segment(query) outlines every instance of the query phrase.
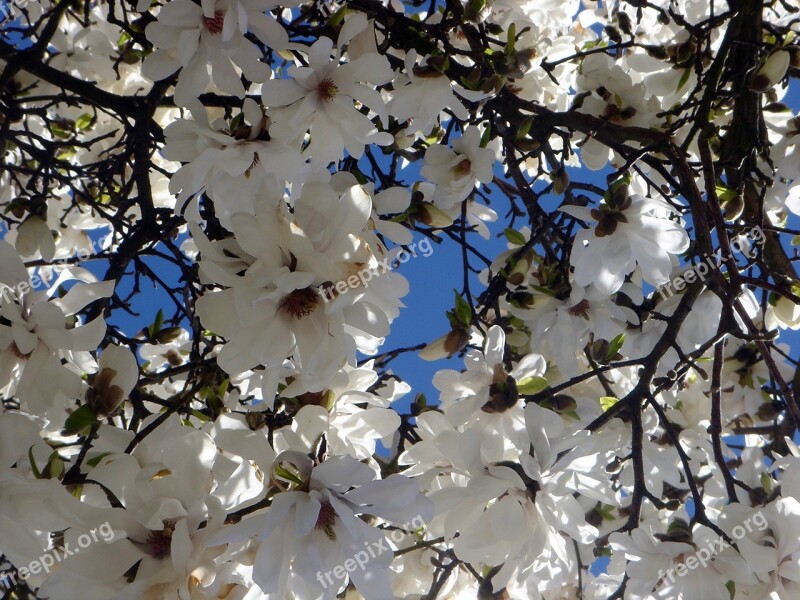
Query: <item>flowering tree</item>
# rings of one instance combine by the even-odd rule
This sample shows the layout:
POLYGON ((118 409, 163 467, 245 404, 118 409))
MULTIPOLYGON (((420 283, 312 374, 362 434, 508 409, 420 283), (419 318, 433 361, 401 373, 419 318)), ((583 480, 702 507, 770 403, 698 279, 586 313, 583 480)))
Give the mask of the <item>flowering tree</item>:
POLYGON ((800 213, 800 119, 782 99, 800 70, 799 10, 795 0, 571 0, 321 1, 221 0, 43 0, 6 3, 0 41, 0 201, 7 230, 0 244, 0 554, 3 598, 314 600, 663 598, 800 598, 800 369, 784 332, 800 328, 800 280, 796 272, 794 215, 800 213), (460 248, 463 278, 440 338, 421 330, 419 346, 394 348, 384 343, 413 286, 394 267, 440 243, 460 248), (438 400, 414 393, 392 361, 412 351, 429 360, 452 358, 433 378, 438 400), (150 324, 139 331, 126 326, 141 314, 150 324))

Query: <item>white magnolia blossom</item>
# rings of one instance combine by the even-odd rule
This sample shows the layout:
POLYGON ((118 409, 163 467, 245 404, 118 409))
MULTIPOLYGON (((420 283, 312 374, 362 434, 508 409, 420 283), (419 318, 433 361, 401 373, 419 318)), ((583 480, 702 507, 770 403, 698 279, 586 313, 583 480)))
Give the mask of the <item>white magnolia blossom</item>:
POLYGON ((673 211, 665 202, 636 194, 628 196, 626 187, 616 189, 611 200, 596 209, 573 206, 562 206, 560 210, 585 221, 598 221, 593 229, 583 229, 577 234, 570 258, 571 263, 575 268, 575 283, 584 286, 593 284, 603 293, 610 294, 620 289, 626 275, 632 272, 636 266, 640 267, 643 279, 652 285, 659 285, 667 282, 672 269, 671 257, 686 251, 690 239, 681 224, 668 218, 673 211))
MULTIPOLYGON (((101 315, 86 324, 75 323, 73 327, 67 328, 66 319, 97 299, 109 297, 113 291, 113 281, 99 283, 92 274, 82 269, 67 270, 46 290, 37 290, 14 248, 4 241, 0 241, 0 283, 3 299, 0 308, 0 384, 35 413, 44 413, 59 398, 74 398, 80 395, 80 378, 76 373, 62 366, 60 358, 66 351, 87 351, 97 348, 107 328, 101 315), (82 281, 61 298, 52 296, 62 282, 70 279, 77 279, 82 281), (42 377, 42 372, 49 372, 49 377, 42 377)), ((41 286, 43 282, 37 275, 36 280, 41 286)))
POLYGON ((346 45, 367 23, 356 17, 348 21, 339 34, 338 47, 334 51, 334 43, 330 38, 320 37, 308 50, 308 66, 293 66, 289 71, 290 79, 271 79, 262 87, 262 99, 275 118, 274 133, 282 138, 293 139, 310 131, 312 138, 304 154, 323 164, 343 158, 345 149, 349 155, 359 159, 366 144, 388 145, 394 140, 390 134, 378 131, 372 121, 355 107, 357 102, 379 115, 382 122, 386 123, 386 109, 381 95, 371 86, 384 84, 392 79, 393 74, 387 58, 378 54, 364 54, 347 63, 340 63, 342 46, 346 45))

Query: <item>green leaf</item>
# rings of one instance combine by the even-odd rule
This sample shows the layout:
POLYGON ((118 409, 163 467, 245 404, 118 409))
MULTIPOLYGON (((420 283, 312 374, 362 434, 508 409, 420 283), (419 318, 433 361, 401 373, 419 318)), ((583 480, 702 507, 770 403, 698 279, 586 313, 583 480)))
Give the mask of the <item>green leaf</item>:
POLYGON ((537 291, 551 297, 555 297, 556 293, 554 291, 544 287, 532 284, 529 286, 536 291, 537 291))
POLYGON ((50 479, 60 479, 65 471, 63 459, 60 456, 57 451, 53 451, 48 459, 48 463, 42 473, 43 478, 50 479))
POLYGON ((132 39, 130 35, 126 32, 122 32, 117 42, 117 46, 120 47, 124 46, 128 42, 132 39))
POLYGON ((347 6, 345 5, 332 15, 329 20, 329 26, 337 26, 341 24, 344 20, 347 10, 347 6))
POLYGON ((93 125, 95 121, 95 117, 93 114, 85 113, 78 118, 75 122, 75 127, 76 131, 83 131, 89 128, 93 125))
POLYGON ((63 139, 71 137, 71 132, 69 128, 69 124, 65 121, 51 121, 48 125, 49 131, 55 136, 63 139))
POLYGON ((506 55, 510 56, 514 54, 515 50, 516 30, 515 23, 512 22, 509 27, 507 31, 507 38, 506 55))
POLYGON ((625 333, 620 333, 611 340, 609 344, 607 355, 607 361, 611 361, 618 353, 624 343, 625 337, 625 333))
POLYGON ((614 510, 615 510, 613 506, 600 503, 594 510, 599 514, 603 520, 610 521, 615 521, 614 510))
POLYGON ((726 588, 730 596, 731 600, 735 597, 735 590, 736 590, 734 581, 733 580, 729 580, 725 585, 726 588))
POLYGON ((468 303, 454 289, 455 299, 455 315, 459 323, 465 327, 469 327, 472 320, 472 311, 468 303))
POLYGON ((196 418, 202 422, 206 422, 210 421, 210 417, 194 409, 193 408, 190 412, 192 416, 196 418))
POLYGON ((600 403, 603 413, 607 411, 619 401, 619 399, 615 397, 604 396, 600 398, 600 403))
POLYGON ((518 129, 516 135, 517 140, 519 140, 526 137, 530 131, 534 120, 533 117, 528 117, 523 120, 518 129))
POLYGON ((773 485, 772 479, 767 472, 763 472, 760 477, 760 483, 762 488, 766 491, 767 495, 771 495, 773 485))
POLYGON ((726 187, 722 185, 717 184, 715 187, 716 194, 719 200, 724 203, 729 201, 733 199, 738 195, 736 191, 732 189, 726 187))
POLYGON ((163 310, 159 309, 156 315, 155 320, 148 328, 148 332, 150 337, 154 337, 161 330, 163 323, 164 317, 163 310))
POLYGON ((517 382, 517 389, 519 393, 526 395, 532 395, 540 392, 548 387, 548 383, 545 378, 538 376, 534 376, 530 377, 527 377, 517 382))
POLYGON ((676 93, 680 92, 685 85, 688 81, 691 74, 692 70, 691 68, 686 68, 680 80, 676 89, 676 93))
POLYGON ((84 404, 70 414, 66 419, 63 431, 64 435, 86 435, 88 432, 97 421, 97 417, 88 404, 84 404))
POLYGON ((32 451, 34 446, 30 446, 28 452, 28 456, 32 471, 34 475, 37 479, 41 479, 41 473, 36 464, 32 451))
POLYGON ((485 130, 483 133, 480 144, 480 148, 486 148, 491 138, 491 127, 488 123, 485 130))
POLYGON ((504 230, 504 234, 508 241, 514 244, 519 246, 524 245, 526 241, 523 235, 519 232, 509 227, 504 230))
POLYGON ((302 479, 297 475, 291 472, 282 466, 277 464, 275 467, 275 474, 280 477, 288 481, 290 481, 299 485, 303 485, 302 479))
POLYGON ((244 113, 240 113, 231 119, 229 130, 233 133, 244 123, 244 113))
POLYGON ((92 467, 96 467, 102 460, 104 458, 112 454, 112 452, 104 452, 86 461, 86 464, 92 467))

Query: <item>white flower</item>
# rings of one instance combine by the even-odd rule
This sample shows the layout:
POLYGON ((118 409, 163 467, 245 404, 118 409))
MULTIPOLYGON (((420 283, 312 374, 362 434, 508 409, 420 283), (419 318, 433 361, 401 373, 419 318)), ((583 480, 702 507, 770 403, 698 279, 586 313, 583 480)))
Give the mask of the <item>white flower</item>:
POLYGON ((388 574, 393 554, 386 544, 385 534, 358 517, 368 515, 398 524, 407 523, 418 517, 427 522, 431 515, 431 503, 421 496, 414 481, 396 473, 381 481, 370 467, 349 456, 336 456, 316 465, 300 451, 287 450, 276 457, 273 478, 281 478, 288 489, 274 495, 269 509, 223 529, 211 537, 210 544, 233 543, 255 536, 259 544, 254 560, 253 579, 265 593, 284 599, 287 589, 308 589, 316 598, 334 599, 345 582, 338 567, 363 552, 363 568, 349 569, 349 578, 364 597, 377 600, 393 600, 388 574))
POLYGON ((406 133, 414 133, 420 131, 427 134, 436 123, 439 116, 445 108, 450 108, 458 119, 468 119, 468 112, 454 92, 469 101, 477 101, 487 97, 486 92, 467 90, 425 63, 417 64, 417 51, 412 49, 405 56, 405 85, 400 78, 388 107, 389 112, 400 121, 409 121, 406 133))
POLYGON ((169 188, 172 193, 180 193, 177 207, 182 212, 186 199, 203 191, 215 202, 215 213, 223 226, 228 227, 231 215, 238 212, 253 213, 256 197, 272 199, 276 205, 282 197, 287 180, 291 181, 300 172, 302 164, 299 151, 282 142, 270 139, 265 126, 265 117, 260 107, 248 97, 244 102, 239 124, 232 132, 227 122, 209 124, 205 110, 194 110, 195 120, 177 119, 165 128, 166 144, 163 150, 164 158, 185 163, 170 179, 169 188))
POLYGON ((599 223, 592 229, 583 229, 576 234, 569 261, 574 268, 574 279, 577 284, 583 286, 594 284, 601 293, 611 294, 620 289, 626 276, 639 266, 644 280, 654 286, 666 283, 672 271, 672 256, 687 251, 690 238, 681 224, 668 218, 674 209, 662 201, 636 194, 628 196, 626 191, 619 193, 618 200, 612 199, 597 209, 573 206, 562 206, 560 210, 585 221, 595 220, 599 223))
MULTIPOLYGON (((407 290, 405 279, 393 273, 380 272, 375 251, 361 236, 372 210, 370 196, 359 186, 352 186, 341 196, 325 184, 307 183, 291 214, 285 205, 275 207, 265 204, 258 208, 255 216, 239 213, 231 217, 231 225, 235 238, 212 243, 193 225, 191 230, 201 252, 200 269, 207 278, 230 288, 225 290, 206 294, 197 301, 197 310, 204 325, 228 340, 219 353, 219 365, 231 374, 241 373, 258 365, 277 368, 291 355, 295 365, 310 379, 316 378, 314 391, 320 391, 328 378, 346 363, 355 364, 355 349, 374 354, 401 307, 399 299, 407 290)), ((263 393, 267 402, 274 396, 274 391, 263 393)))
MULTIPOLYGON (((214 2, 204 1, 202 7, 188 0, 172 0, 161 8, 157 21, 150 23, 145 30, 146 35, 157 49, 144 60, 142 74, 154 81, 164 80, 180 68, 179 79, 174 91, 177 105, 192 106, 198 102, 197 97, 206 90, 209 83, 208 64, 211 64, 214 82, 218 88, 240 98, 244 97, 245 90, 234 64, 240 68, 248 79, 255 82, 264 82, 271 74, 268 65, 261 61, 261 52, 238 31, 242 23, 261 24, 266 17, 258 12, 270 4, 237 0, 214 2), (255 11, 250 13, 230 10, 236 6, 255 11)), ((286 43, 286 33, 275 24, 267 27, 268 40, 281 46, 286 43)))
POLYGON ((457 427, 468 425, 484 434, 484 444, 491 444, 504 438, 510 442, 526 435, 522 403, 519 399, 519 388, 528 385, 537 377, 541 382, 546 368, 545 359, 539 354, 530 354, 524 357, 510 371, 506 370, 504 355, 506 351, 505 334, 500 326, 492 325, 486 336, 484 352, 470 350, 465 357, 466 372, 447 370, 437 371, 432 383, 440 391, 441 407, 450 422, 457 427))
POLYGON ((131 351, 123 346, 109 345, 102 351, 98 364, 98 372, 94 374, 86 399, 94 414, 100 417, 113 414, 116 409, 128 396, 138 381, 138 365, 135 357, 131 351))
POLYGON ((59 397, 78 397, 80 393, 80 377, 61 365, 61 350, 95 350, 105 335, 106 325, 102 315, 83 325, 76 322, 72 328, 67 328, 67 317, 77 313, 94 300, 111 296, 114 288, 114 281, 98 282, 94 276, 84 269, 74 268, 65 270, 48 291, 34 291, 31 280, 17 252, 6 241, 0 241, 0 367, 0 386, 10 386, 10 390, 36 414, 42 414, 59 397), (83 282, 75 286, 62 298, 51 298, 62 282, 77 279, 83 282))
POLYGON ((293 66, 288 71, 292 79, 271 79, 262 85, 262 98, 275 120, 274 133, 281 139, 293 140, 299 136, 301 141, 306 131, 310 131, 310 141, 303 153, 324 164, 343 158, 345 149, 352 157, 360 158, 367 143, 386 145, 393 143, 392 134, 378 131, 370 118, 359 111, 356 103, 369 107, 386 125, 387 117, 384 102, 379 92, 373 86, 385 84, 392 79, 392 72, 387 58, 378 54, 364 54, 347 63, 341 63, 341 49, 351 37, 366 26, 366 19, 361 15, 354 15, 345 24, 339 36, 339 47, 335 51, 332 39, 321 37, 308 49, 308 67, 293 66))
POLYGON ((486 183, 492 181, 492 169, 495 159, 495 150, 481 146, 481 133, 476 127, 470 127, 465 130, 462 136, 452 142, 452 149, 440 144, 431 145, 427 150, 425 156, 425 163, 421 171, 422 175, 437 186, 433 199, 434 203, 446 210, 466 199, 473 190, 477 182, 486 183))

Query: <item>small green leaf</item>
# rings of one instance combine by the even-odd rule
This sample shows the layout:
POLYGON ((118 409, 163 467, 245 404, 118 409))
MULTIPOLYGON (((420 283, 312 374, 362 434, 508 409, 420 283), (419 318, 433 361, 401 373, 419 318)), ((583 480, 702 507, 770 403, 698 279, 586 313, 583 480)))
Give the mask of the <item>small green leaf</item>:
POLYGON ((726 187, 722 185, 717 184, 715 187, 716 194, 719 200, 724 203, 730 201, 738 195, 736 190, 731 189, 726 187))
POLYGON ((196 418, 202 422, 206 422, 210 421, 210 417, 194 409, 193 408, 190 412, 192 416, 196 418))
POLYGON ((71 137, 71 132, 69 128, 69 124, 65 121, 52 121, 48 124, 48 128, 53 135, 59 138, 65 139, 71 137))
POLYGON ((760 483, 762 488, 766 491, 767 495, 771 494, 772 490, 772 479, 767 472, 763 472, 760 477, 760 483))
POLYGON ((455 316, 460 324, 466 327, 470 326, 472 319, 472 311, 468 303, 454 289, 455 299, 455 316))
POLYGON ((36 464, 32 451, 34 446, 30 446, 28 452, 28 456, 32 471, 34 475, 37 479, 41 479, 41 473, 36 464))
POLYGON ((731 600, 735 597, 736 589, 735 584, 733 580, 729 580, 725 585, 726 588, 730 596, 731 600))
POLYGON ((303 483, 302 479, 297 475, 291 472, 282 466, 277 464, 275 467, 275 474, 280 477, 286 480, 297 484, 298 485, 302 485, 303 483))
POLYGON ((692 71, 691 68, 685 68, 684 72, 679 81, 678 85, 676 89, 676 93, 680 92, 685 85, 688 81, 692 71))
POLYGON ((88 404, 84 404, 70 414, 66 419, 63 431, 64 435, 86 435, 91 428, 97 421, 97 417, 88 404))
POLYGON ((486 148, 491 138, 491 125, 487 124, 486 128, 482 135, 480 146, 482 148, 486 148))
POLYGON ((609 343, 607 355, 607 360, 610 361, 614 359, 617 355, 624 343, 625 337, 625 333, 620 333, 612 339, 609 343))
POLYGON ((530 377, 527 377, 517 382, 517 389, 519 393, 526 395, 532 395, 540 392, 548 387, 548 383, 545 378, 538 376, 534 376, 530 377))
POLYGON ((505 228, 504 233, 505 237, 513 244, 521 246, 525 244, 526 240, 522 234, 512 228, 505 228))
POLYGON ((96 467, 102 460, 104 458, 112 454, 112 452, 104 452, 86 461, 86 464, 92 467, 96 467))
POLYGON ((60 479, 63 475, 65 471, 63 459, 60 456, 57 451, 53 451, 49 457, 47 464, 42 472, 43 478, 50 479, 60 479))
POLYGON ((555 297, 557 295, 554 291, 544 287, 532 284, 529 286, 536 291, 551 297, 555 297))
POLYGON ((329 20, 329 25, 334 27, 340 25, 344 20, 347 10, 347 6, 345 5, 332 15, 329 20))
POLYGON ((600 398, 600 403, 603 413, 607 411, 619 401, 619 399, 615 397, 604 396, 600 398))
POLYGON ((76 131, 83 131, 90 128, 94 124, 95 120, 95 116, 89 113, 85 113, 78 118, 75 122, 75 127, 76 131))
POLYGON ((132 39, 130 35, 126 32, 122 32, 117 42, 117 46, 120 47, 124 46, 128 42, 132 39))
POLYGON ((523 120, 518 129, 516 135, 517 141, 527 136, 530 131, 534 120, 532 116, 523 120))
POLYGON ((507 31, 507 38, 506 55, 510 56, 514 54, 515 50, 516 31, 516 27, 514 22, 512 22, 509 27, 507 31))
POLYGON ((156 315, 154 322, 149 326, 148 331, 150 337, 154 337, 161 330, 163 323, 164 315, 162 309, 159 309, 156 315))

